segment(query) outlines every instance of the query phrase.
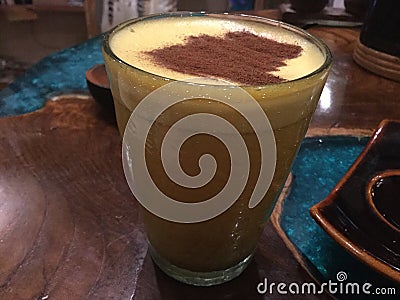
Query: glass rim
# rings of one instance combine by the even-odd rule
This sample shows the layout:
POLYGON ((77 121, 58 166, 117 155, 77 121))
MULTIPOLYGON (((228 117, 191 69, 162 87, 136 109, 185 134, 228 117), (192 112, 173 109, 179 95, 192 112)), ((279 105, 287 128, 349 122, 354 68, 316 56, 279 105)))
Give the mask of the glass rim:
POLYGON ((132 24, 146 20, 173 17, 197 17, 201 16, 222 17, 228 16, 238 20, 244 20, 267 24, 285 29, 300 35, 310 41, 317 46, 324 56, 324 60, 323 64, 311 72, 298 78, 277 83, 259 85, 231 84, 215 84, 216 86, 223 87, 263 88, 273 86, 279 86, 304 80, 320 73, 329 68, 332 62, 332 54, 328 46, 322 40, 299 27, 283 22, 263 17, 245 14, 223 13, 191 12, 168 12, 149 15, 128 20, 121 23, 104 34, 102 45, 104 52, 114 60, 126 66, 166 81, 174 81, 191 84, 210 86, 214 86, 214 85, 209 83, 198 83, 190 81, 177 79, 155 74, 137 67, 125 61, 116 55, 112 50, 110 46, 110 40, 115 33, 132 24))

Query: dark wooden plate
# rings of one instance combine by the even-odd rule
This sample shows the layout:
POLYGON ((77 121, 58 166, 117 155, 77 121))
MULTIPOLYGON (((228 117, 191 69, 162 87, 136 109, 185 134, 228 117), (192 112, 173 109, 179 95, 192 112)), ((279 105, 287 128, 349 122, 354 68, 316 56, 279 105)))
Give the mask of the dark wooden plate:
POLYGON ((369 142, 355 162, 336 186, 324 200, 311 208, 310 213, 320 226, 350 253, 374 269, 400 283, 400 229, 399 225, 400 209, 400 122, 385 120, 380 125, 371 138, 369 142))

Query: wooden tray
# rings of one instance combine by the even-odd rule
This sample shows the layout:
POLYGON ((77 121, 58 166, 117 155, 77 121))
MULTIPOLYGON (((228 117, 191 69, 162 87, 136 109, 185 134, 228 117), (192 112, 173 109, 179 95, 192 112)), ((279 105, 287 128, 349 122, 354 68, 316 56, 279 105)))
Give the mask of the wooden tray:
POLYGON ((373 49, 366 46, 361 43, 358 39, 353 53, 353 58, 359 65, 372 72, 383 77, 394 80, 400 83, 400 57, 396 57, 373 49))

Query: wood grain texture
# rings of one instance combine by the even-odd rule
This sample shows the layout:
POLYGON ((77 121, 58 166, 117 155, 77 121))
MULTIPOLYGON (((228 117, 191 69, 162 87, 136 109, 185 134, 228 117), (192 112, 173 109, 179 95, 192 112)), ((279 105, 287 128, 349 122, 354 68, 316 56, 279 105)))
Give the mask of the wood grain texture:
MULTIPOLYGON (((266 227, 254 260, 243 276, 227 284, 210 288, 196 288, 181 284, 166 276, 154 266, 147 252, 147 246, 136 203, 125 181, 121 163, 121 141, 115 124, 104 118, 98 104, 91 99, 68 98, 49 102, 39 111, 19 116, 0 119, 0 294, 0 299, 111 299, 231 299, 263 299, 256 291, 256 285, 266 277, 277 282, 308 281, 312 280, 292 256, 269 222, 266 227)), ((272 299, 280 299, 279 295, 273 295, 272 299)))
POLYGON ((129 298, 132 293, 132 282, 137 276, 140 261, 146 254, 146 248, 134 201, 124 179, 120 159, 120 139, 115 126, 98 118, 100 112, 94 103, 80 99, 50 102, 40 111, 17 117, 0 119, 0 137, 2 150, 0 154, 1 209, 0 236, 0 299, 33 299, 50 294, 53 299, 80 299, 84 296, 106 295, 110 293, 121 298, 129 298), (119 275, 109 277, 111 273, 119 275))

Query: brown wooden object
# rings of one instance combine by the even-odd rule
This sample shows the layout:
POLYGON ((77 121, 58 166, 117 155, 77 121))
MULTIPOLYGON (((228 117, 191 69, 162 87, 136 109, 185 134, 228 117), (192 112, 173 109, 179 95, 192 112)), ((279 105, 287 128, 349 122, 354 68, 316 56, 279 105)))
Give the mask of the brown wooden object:
POLYGON ((356 44, 355 49, 353 56, 354 59, 359 65, 376 74, 384 77, 390 79, 400 82, 400 57, 393 56, 376 50, 368 47, 364 45, 358 40, 356 44))

